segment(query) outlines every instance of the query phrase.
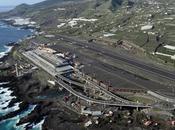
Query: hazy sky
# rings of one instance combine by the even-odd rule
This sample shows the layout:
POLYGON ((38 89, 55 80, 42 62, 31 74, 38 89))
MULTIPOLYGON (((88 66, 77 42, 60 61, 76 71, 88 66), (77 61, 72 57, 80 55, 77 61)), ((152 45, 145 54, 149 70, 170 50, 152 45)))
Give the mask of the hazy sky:
POLYGON ((18 5, 22 3, 32 4, 37 3, 45 0, 0 0, 0 6, 11 6, 18 5))

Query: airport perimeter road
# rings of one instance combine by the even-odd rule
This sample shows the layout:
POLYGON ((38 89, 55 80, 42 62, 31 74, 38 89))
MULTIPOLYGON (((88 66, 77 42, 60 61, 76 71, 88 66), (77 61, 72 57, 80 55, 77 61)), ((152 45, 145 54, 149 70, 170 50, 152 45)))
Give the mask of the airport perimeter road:
POLYGON ((159 77, 160 77, 173 81, 175 81, 175 73, 169 71, 161 68, 150 65, 136 59, 130 59, 132 58, 126 55, 122 55, 118 53, 107 49, 108 48, 103 48, 102 45, 101 45, 94 43, 95 44, 85 42, 85 41, 78 40, 70 37, 59 35, 57 35, 56 38, 60 39, 67 42, 75 45, 81 47, 83 47, 92 51, 94 51, 110 57, 116 59, 136 68, 140 69, 155 75, 159 77))

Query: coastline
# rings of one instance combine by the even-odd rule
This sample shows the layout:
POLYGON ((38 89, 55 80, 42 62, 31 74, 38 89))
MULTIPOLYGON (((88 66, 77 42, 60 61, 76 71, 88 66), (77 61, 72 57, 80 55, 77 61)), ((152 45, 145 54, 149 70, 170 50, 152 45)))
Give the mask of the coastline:
POLYGON ((27 84, 27 86, 33 85, 29 82, 33 82, 34 80, 35 79, 30 79, 30 81, 26 80, 28 79, 28 75, 17 79, 19 78, 9 76, 5 77, 5 79, 9 78, 8 81, 10 82, 7 82, 0 78, 0 103, 0 127, 5 126, 2 128, 6 128, 7 129, 5 125, 10 123, 13 126, 8 126, 9 128, 14 127, 17 129, 15 130, 20 130, 20 128, 24 129, 31 128, 39 130, 41 130, 42 125, 44 122, 43 118, 42 117, 47 115, 47 111, 43 116, 40 112, 42 112, 43 108, 43 104, 45 104, 46 103, 34 100, 34 98, 30 97, 29 97, 28 93, 23 92, 23 90, 22 89, 26 86, 22 86, 26 84, 27 84))
POLYGON ((6 12, 11 10, 15 8, 14 6, 0 6, 0 13, 6 12))
POLYGON ((23 38, 19 39, 16 41, 10 42, 5 44, 7 45, 4 45, 4 48, 7 50, 0 52, 0 64, 4 61, 5 57, 9 55, 10 52, 11 54, 11 52, 15 47, 16 45, 17 47, 18 43, 22 43, 24 41, 29 37, 33 36, 37 31, 37 28, 33 28, 27 27, 27 24, 26 26, 22 25, 14 25, 12 21, 11 22, 5 21, 7 20, 0 19, 0 22, 6 24, 3 26, 15 27, 18 29, 16 30, 21 30, 21 29, 25 30, 29 30, 32 34, 24 36, 23 38))
MULTIPOLYGON (((36 109, 34 107, 33 110, 27 113, 26 115, 19 118, 22 112, 26 113, 26 111, 30 108, 30 104, 31 105, 37 106, 33 104, 37 104, 37 102, 28 101, 28 100, 27 96, 25 99, 25 93, 18 92, 20 91, 20 88, 18 86, 18 82, 22 81, 20 80, 22 79, 18 79, 12 75, 9 75, 5 76, 1 75, 0 78, 0 90, 1 88, 0 96, 6 96, 10 97, 8 99, 0 97, 2 101, 0 103, 2 108, 0 108, 1 112, 8 112, 3 115, 0 115, 0 125, 7 124, 5 123, 9 124, 9 123, 14 125, 16 126, 13 126, 19 130, 22 125, 23 127, 22 129, 27 127, 33 123, 32 120, 29 120, 29 122, 25 122, 28 124, 22 123, 18 125, 19 122, 21 122, 21 118, 22 119, 36 109), (4 94, 6 95, 3 95, 4 94)), ((0 65, 5 63, 8 60, 13 60, 13 59, 10 54, 19 46, 18 42, 15 42, 11 43, 5 43, 7 44, 3 46, 6 50, 2 52, 0 52, 0 65)), ((41 121, 43 122, 39 124, 33 124, 38 126, 40 127, 39 130, 40 130, 43 123, 45 121, 41 121)), ((21 42, 20 43, 28 37, 28 36, 17 40, 21 42)), ((3 71, 3 66, 0 70, 3 71)), ((2 128, 7 129, 5 126, 2 128)), ((12 26, 13 28, 13 24, 8 26, 12 26)), ((21 83, 22 86, 25 83, 21 83)), ((27 28, 22 28, 23 29, 29 29, 27 28)), ((7 70, 9 69, 7 68, 6 68, 7 70)), ((7 22, 6 24, 8 25, 7 22)), ((21 30, 21 26, 20 28, 21 30)), ((20 87, 22 87, 21 85, 20 87)), ((33 33, 32 34, 33 36, 33 33)), ((10 65, 11 67, 11 64, 10 65)), ((34 118, 33 119, 34 121, 34 118)))

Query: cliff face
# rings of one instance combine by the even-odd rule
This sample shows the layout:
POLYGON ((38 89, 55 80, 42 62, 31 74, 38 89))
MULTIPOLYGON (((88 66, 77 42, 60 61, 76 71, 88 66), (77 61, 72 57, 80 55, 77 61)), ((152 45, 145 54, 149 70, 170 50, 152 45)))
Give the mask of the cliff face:
POLYGON ((134 6, 135 2, 135 0, 96 0, 95 7, 96 8, 104 7, 103 8, 103 10, 105 6, 105 9, 109 9, 110 11, 114 12, 119 9, 122 5, 129 6, 131 7, 134 6))

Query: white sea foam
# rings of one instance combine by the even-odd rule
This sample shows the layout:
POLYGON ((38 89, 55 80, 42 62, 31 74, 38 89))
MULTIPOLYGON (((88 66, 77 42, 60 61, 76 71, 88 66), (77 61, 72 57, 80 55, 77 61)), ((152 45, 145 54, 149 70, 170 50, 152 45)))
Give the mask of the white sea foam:
POLYGON ((17 116, 16 124, 15 125, 14 124, 15 128, 22 130, 26 129, 24 128, 30 123, 26 123, 19 126, 16 126, 16 125, 20 120, 22 118, 26 116, 34 110, 37 105, 30 105, 28 109, 29 110, 27 110, 21 114, 17 116))
POLYGON ((19 108, 20 102, 16 103, 15 103, 13 107, 8 108, 4 109, 0 108, 0 113, 4 114, 3 115, 8 113, 21 109, 19 108))
POLYGON ((10 89, 9 91, 9 88, 2 88, 1 86, 0 91, 0 93, 4 92, 4 93, 0 95, 1 98, 7 99, 8 96, 11 96, 12 92, 13 93, 10 89))
POLYGON ((3 92, 5 92, 9 90, 9 88, 6 88, 0 87, 0 93, 3 92))
POLYGON ((11 96, 12 92, 13 93, 10 89, 9 91, 9 88, 4 88, 0 87, 0 93, 3 93, 1 94, 0 95, 0 114, 2 115, 3 113, 3 115, 13 111, 15 111, 19 109, 19 104, 21 103, 15 103, 13 107, 7 108, 9 104, 12 99, 17 98, 15 96, 11 96))
MULTIPOLYGON (((1 81, 0 86, 3 85, 9 84, 9 82, 2 82, 1 81)), ((0 89, 1 91, 1 87, 0 89)))
POLYGON ((33 130, 37 129, 38 130, 42 130, 42 126, 45 120, 45 118, 38 123, 34 125, 33 125, 32 129, 33 127, 33 130))
POLYGON ((8 53, 12 50, 13 46, 3 46, 7 49, 6 50, 5 52, 0 52, 0 58, 2 58, 7 55, 8 55, 8 53))
POLYGON ((0 113, 2 113, 2 109, 8 106, 10 102, 10 99, 9 101, 5 101, 0 103, 0 113))
POLYGON ((0 52, 0 58, 2 58, 7 55, 5 52, 0 52))
POLYGON ((0 92, 0 93, 5 92, 2 94, 0 94, 0 102, 2 102, 13 99, 14 97, 15 99, 15 96, 11 96, 12 92, 13 93, 10 89, 9 91, 8 88, 7 88, 2 89, 1 87, 0 92))
POLYGON ((4 126, 5 124, 5 128, 10 129, 24 130, 25 128, 29 123, 26 123, 19 126, 16 126, 16 125, 20 120, 22 118, 26 116, 33 111, 36 106, 37 105, 30 105, 29 108, 20 114, 16 116, 13 118, 8 119, 1 122, 0 121, 0 126, 3 125, 4 126))

